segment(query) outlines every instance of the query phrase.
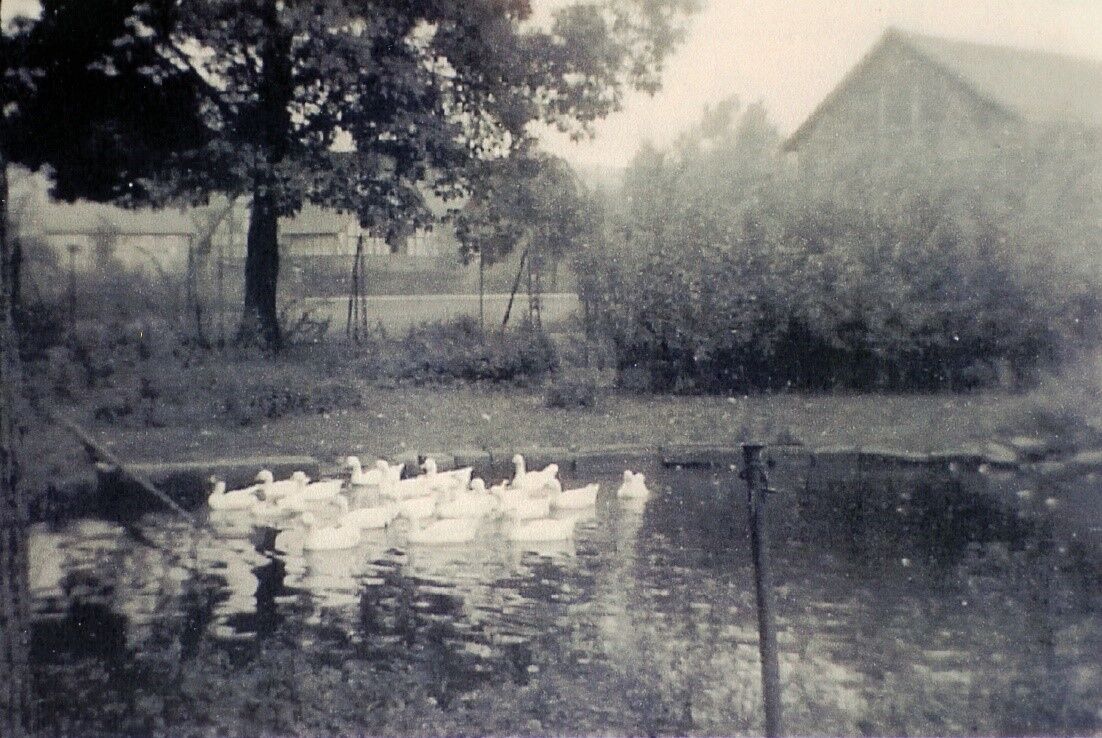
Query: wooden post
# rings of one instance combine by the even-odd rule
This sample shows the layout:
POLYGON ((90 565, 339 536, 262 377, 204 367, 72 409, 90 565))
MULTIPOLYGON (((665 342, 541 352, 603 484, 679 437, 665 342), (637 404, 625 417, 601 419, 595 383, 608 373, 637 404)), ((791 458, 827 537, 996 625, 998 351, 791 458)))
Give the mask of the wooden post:
POLYGON ((363 249, 363 237, 360 233, 358 240, 357 250, 359 255, 357 259, 359 272, 358 281, 358 293, 360 322, 363 335, 366 337, 368 328, 367 305, 367 288, 365 267, 366 255, 363 249))
POLYGON ((7 159, 0 141, 0 736, 20 737, 30 734, 32 719, 29 652, 30 604, 29 581, 29 523, 27 506, 18 484, 18 468, 15 455, 16 433, 16 389, 21 385, 20 366, 13 315, 12 292, 14 283, 13 262, 7 219, 9 191, 7 159))
POLYGON ((357 245, 352 266, 351 285, 347 312, 346 335, 358 341, 360 337, 361 327, 366 328, 366 308, 365 301, 362 295, 363 288, 362 282, 363 269, 362 265, 363 257, 363 237, 361 233, 357 240, 357 245))
POLYGON ((540 252, 536 252, 529 260, 529 301, 530 323, 536 331, 542 331, 542 279, 543 257, 540 252))
MULTIPOLYGON (((225 274, 224 261, 226 257, 224 240, 220 239, 218 243, 218 252, 216 270, 217 287, 219 311, 219 337, 218 344, 219 348, 224 348, 226 342, 225 317, 225 274)), ((232 239, 235 226, 232 220, 228 230, 228 238, 232 239)))
POLYGON ((160 500, 165 506, 196 527, 203 527, 213 530, 208 524, 202 523, 191 513, 184 509, 168 495, 159 489, 143 475, 134 471, 94 438, 87 430, 70 418, 53 414, 43 408, 38 410, 47 421, 61 426, 73 434, 81 444, 90 458, 107 464, 122 476, 131 480, 146 492, 160 500))
POLYGON ((352 331, 354 307, 356 303, 356 288, 358 276, 357 271, 356 257, 354 256, 351 272, 351 280, 347 305, 346 326, 346 338, 352 338, 352 331))
POLYGON ((76 255, 80 249, 79 244, 70 244, 67 248, 69 256, 69 271, 68 300, 70 327, 75 326, 76 298, 76 255))
POLYGON ((479 316, 480 332, 484 335, 485 331, 484 308, 484 272, 485 268, 484 251, 480 245, 479 250, 479 316))
POLYGON ((760 456, 763 446, 756 444, 743 444, 744 467, 742 475, 747 484, 750 529, 756 593, 765 721, 765 735, 769 738, 775 738, 783 734, 782 714, 779 669, 773 609, 771 573, 768 546, 766 510, 766 496, 772 492, 760 456))
POLYGON ((512 307, 516 293, 519 288, 520 282, 524 272, 524 268, 529 252, 527 247, 521 256, 516 275, 507 305, 502 324, 502 332, 505 332, 511 313, 512 307))

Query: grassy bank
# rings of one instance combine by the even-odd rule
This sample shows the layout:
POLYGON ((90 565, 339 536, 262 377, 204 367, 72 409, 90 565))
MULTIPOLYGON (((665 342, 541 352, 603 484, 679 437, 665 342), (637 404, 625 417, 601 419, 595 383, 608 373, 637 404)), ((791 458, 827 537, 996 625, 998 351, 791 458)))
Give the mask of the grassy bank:
POLYGON ((575 448, 615 444, 720 443, 754 439, 771 440, 783 431, 810 445, 880 444, 915 450, 937 450, 994 435, 1030 411, 1029 397, 993 394, 970 396, 841 396, 655 397, 607 393, 594 411, 546 408, 540 389, 448 386, 399 388, 356 383, 362 398, 359 406, 285 417, 251 426, 231 426, 218 417, 198 418, 160 428, 97 427, 125 459, 160 460, 203 458, 212 454, 307 453, 326 460, 352 451, 383 456, 405 450, 435 450, 548 447, 575 448))
MULTIPOLYGON (((405 383, 378 378, 369 368, 376 360, 337 343, 297 348, 275 359, 254 354, 141 350, 129 359, 122 350, 72 366, 53 359, 36 365, 30 381, 41 401, 81 420, 123 459, 138 461, 175 461, 239 455, 306 453, 328 462, 350 453, 384 456, 407 450, 438 451, 547 447, 572 448, 618 444, 723 443, 791 436, 810 446, 872 444, 918 451, 948 449, 1010 433, 1057 432, 1097 405, 1096 394, 1066 380, 1029 393, 989 392, 971 394, 678 396, 636 395, 605 387, 593 408, 548 408, 546 383, 405 383)), ((41 489, 51 479, 87 468, 77 445, 58 431, 33 422, 27 428, 23 457, 28 486, 41 489)))

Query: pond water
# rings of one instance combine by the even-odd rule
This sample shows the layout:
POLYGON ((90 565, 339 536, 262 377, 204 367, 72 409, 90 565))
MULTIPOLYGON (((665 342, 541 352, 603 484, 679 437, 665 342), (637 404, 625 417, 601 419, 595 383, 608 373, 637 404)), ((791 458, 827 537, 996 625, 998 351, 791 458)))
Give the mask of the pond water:
MULTIPOLYGON (((649 478, 655 495, 644 505, 627 506, 614 500, 615 479, 605 478, 596 509, 578 525, 576 541, 539 548, 507 542, 492 522, 470 546, 410 548, 400 528, 368 536, 356 550, 302 555, 292 540, 224 517, 213 520, 221 535, 192 531, 171 518, 151 515, 128 527, 90 518, 36 529, 32 537, 35 686, 41 731, 48 734, 284 735, 375 734, 745 734, 762 730, 755 605, 743 486, 729 473, 664 471, 649 478)), ((1102 728, 1102 577, 1094 550, 1060 541, 1044 519, 1008 513, 950 483, 914 480, 899 484, 871 483, 784 489, 769 500, 786 728, 792 734, 1097 734, 1102 728)))

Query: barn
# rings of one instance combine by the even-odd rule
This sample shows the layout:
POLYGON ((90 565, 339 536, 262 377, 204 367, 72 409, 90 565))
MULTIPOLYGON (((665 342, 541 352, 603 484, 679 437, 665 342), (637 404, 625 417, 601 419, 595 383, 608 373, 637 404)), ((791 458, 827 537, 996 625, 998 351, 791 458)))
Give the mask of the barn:
POLYGON ((870 159, 883 160, 898 156, 961 158, 1026 132, 1097 132, 1102 129, 1102 62, 1040 51, 974 43, 890 29, 784 143, 784 150, 796 158, 801 173, 820 172, 870 159))

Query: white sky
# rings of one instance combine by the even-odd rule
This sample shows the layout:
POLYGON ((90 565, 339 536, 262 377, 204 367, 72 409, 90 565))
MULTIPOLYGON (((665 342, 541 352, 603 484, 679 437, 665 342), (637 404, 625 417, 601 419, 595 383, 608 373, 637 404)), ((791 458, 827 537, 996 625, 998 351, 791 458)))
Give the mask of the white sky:
MULTIPOLYGON (((653 97, 637 94, 629 95, 625 110, 598 124, 596 139, 578 144, 551 132, 543 137, 548 148, 579 165, 623 166, 644 139, 664 143, 697 120, 705 105, 734 94, 745 102, 762 101, 784 134, 793 130, 891 24, 913 31, 977 41, 1051 50, 1102 59, 1102 0, 704 0, 705 9, 694 18, 688 40, 667 63, 663 90, 653 97)), ((36 12, 38 0, 2 0, 5 19, 18 11, 36 12)), ((541 13, 567 0, 531 0, 541 13)))

